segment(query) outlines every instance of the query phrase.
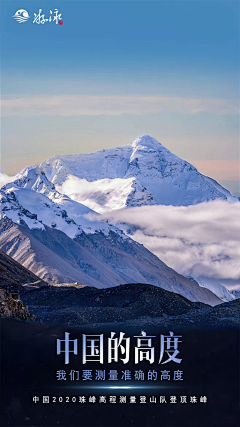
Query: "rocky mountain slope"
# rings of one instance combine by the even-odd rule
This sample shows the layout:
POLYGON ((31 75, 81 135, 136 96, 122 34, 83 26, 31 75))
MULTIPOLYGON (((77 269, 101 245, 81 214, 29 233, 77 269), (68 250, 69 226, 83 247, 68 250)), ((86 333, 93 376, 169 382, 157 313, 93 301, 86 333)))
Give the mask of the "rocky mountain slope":
POLYGON ((70 283, 75 282, 99 288, 110 287, 126 283, 149 283, 170 291, 178 293, 193 301, 200 301, 212 305, 221 303, 220 299, 210 291, 178 274, 141 245, 128 238, 121 239, 119 235, 111 232, 107 238, 103 233, 87 234, 83 232, 73 240, 60 230, 44 226, 44 230, 40 229, 31 229, 25 224, 16 224, 6 217, 0 221, 0 248, 6 253, 37 275, 49 283, 70 283))
POLYGON ((35 320, 35 316, 29 314, 28 307, 24 305, 20 299, 19 293, 24 294, 33 289, 38 289, 42 287, 47 288, 48 284, 10 257, 0 250, 0 317, 15 318, 23 320, 35 320))
POLYGON ((45 286, 48 284, 42 280, 37 276, 20 264, 13 259, 2 251, 0 249, 0 287, 11 292, 15 292, 22 291, 22 287, 24 286, 29 289, 36 287, 45 286))
MULTIPOLYGON (((200 302, 193 302, 180 295, 146 283, 141 284, 137 283, 127 284, 101 289, 76 283, 49 285, 33 274, 0 250, 0 316, 25 320, 33 320, 37 319, 43 323, 49 323, 53 324, 60 323, 71 325, 89 325, 117 323, 132 326, 160 325, 166 327, 177 326, 212 327, 223 328, 227 327, 240 329, 240 299, 211 307, 211 305, 200 302), (29 311, 35 314, 30 316, 29 311)), ((11 223, 11 221, 5 219, 5 222, 11 223)))
POLYGON ((236 297, 236 299, 240 298, 240 290, 232 290, 231 292, 235 299, 236 297))
POLYGON ((240 297, 240 291, 238 296, 238 291, 229 291, 226 287, 222 285, 217 283, 212 283, 209 279, 206 283, 206 280, 200 279, 195 280, 194 278, 190 277, 188 277, 188 279, 198 284, 199 286, 204 287, 210 290, 216 295, 224 302, 228 302, 240 297))

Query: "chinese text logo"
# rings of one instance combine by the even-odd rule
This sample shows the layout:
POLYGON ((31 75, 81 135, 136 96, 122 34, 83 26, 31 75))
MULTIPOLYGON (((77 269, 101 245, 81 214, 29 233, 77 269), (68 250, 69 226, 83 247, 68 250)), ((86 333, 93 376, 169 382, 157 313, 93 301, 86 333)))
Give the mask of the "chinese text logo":
MULTIPOLYGON (((39 9, 38 13, 34 13, 33 24, 43 24, 48 23, 55 22, 56 24, 63 25, 62 14, 63 13, 59 13, 58 9, 54 9, 54 11, 50 10, 49 9, 49 14, 45 15, 45 13, 42 13, 42 9, 39 9)), ((23 9, 21 9, 17 11, 13 17, 18 23, 26 22, 30 17, 27 11, 23 9)))

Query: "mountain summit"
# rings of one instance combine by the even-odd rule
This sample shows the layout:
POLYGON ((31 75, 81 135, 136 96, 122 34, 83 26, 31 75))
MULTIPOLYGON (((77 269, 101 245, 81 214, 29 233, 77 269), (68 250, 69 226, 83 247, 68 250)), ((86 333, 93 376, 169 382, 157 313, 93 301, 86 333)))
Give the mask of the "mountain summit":
POLYGON ((161 146, 164 148, 161 143, 154 138, 147 134, 137 138, 137 139, 132 142, 127 145, 129 145, 133 147, 144 146, 150 148, 154 148, 158 149, 160 145, 161 146))
POLYGON ((213 305, 222 301, 210 291, 185 278, 170 268, 143 246, 133 240, 117 227, 110 224, 101 216, 101 212, 132 206, 164 204, 177 206, 194 204, 209 200, 220 199, 232 201, 236 199, 215 181, 201 174, 192 165, 173 154, 156 140, 148 135, 144 135, 126 146, 103 150, 94 153, 56 156, 22 170, 15 176, 15 180, 2 187, 0 191, 1 216, 0 227, 0 248, 42 279, 52 283, 69 283, 76 282, 97 287, 110 287, 125 283, 148 283, 180 294, 192 301, 200 301, 213 305))
POLYGON ((157 204, 180 206, 186 206, 217 199, 227 200, 233 202, 237 200, 231 193, 214 180, 202 174, 191 164, 172 153, 155 139, 148 135, 144 135, 127 145, 86 154, 67 155, 55 156, 33 166, 25 169, 19 173, 17 177, 27 176, 31 169, 40 170, 44 172, 48 180, 61 192, 78 202, 83 204, 100 213, 121 208, 157 204))

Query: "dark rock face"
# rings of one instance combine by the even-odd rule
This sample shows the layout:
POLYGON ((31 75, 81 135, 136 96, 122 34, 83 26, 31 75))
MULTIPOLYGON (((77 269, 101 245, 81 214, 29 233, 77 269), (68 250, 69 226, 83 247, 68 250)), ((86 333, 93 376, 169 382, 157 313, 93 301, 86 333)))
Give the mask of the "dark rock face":
POLYGON ((14 260, 9 256, 0 250, 0 287, 9 291, 10 292, 21 292, 22 293, 24 289, 22 285, 25 283, 26 287, 44 286, 48 285, 37 276, 30 271, 14 260))
POLYGON ((20 299, 20 293, 23 294, 28 291, 43 286, 47 286, 47 284, 38 277, 0 250, 0 317, 4 317, 25 320, 35 320, 35 316, 30 314, 27 306, 24 305, 20 299))
POLYGON ((33 321, 36 319, 34 315, 30 315, 29 312, 28 307, 23 305, 22 301, 19 298, 19 294, 10 294, 4 289, 0 288, 0 316, 2 317, 15 318, 23 320, 25 320, 29 319, 33 321))
POLYGON ((200 302, 192 302, 180 295, 149 284, 128 284, 106 289, 99 289, 78 284, 63 284, 44 287, 27 292, 23 296, 23 300, 42 323, 51 324, 66 324, 76 326, 84 325, 115 324, 126 326, 140 326, 157 325, 163 327, 173 327, 180 326, 184 327, 215 328, 240 328, 240 299, 213 307, 200 302))
POLYGON ((24 294, 23 300, 31 309, 43 323, 68 323, 76 325, 99 323, 126 322, 137 319, 151 319, 157 317, 163 319, 169 316, 173 316, 185 314, 193 311, 211 308, 207 305, 199 302, 192 302, 188 300, 180 295, 167 291, 152 285, 142 284, 135 284, 121 285, 113 288, 103 289, 98 289, 91 287, 71 284, 67 286, 63 284, 61 285, 43 287, 24 294))

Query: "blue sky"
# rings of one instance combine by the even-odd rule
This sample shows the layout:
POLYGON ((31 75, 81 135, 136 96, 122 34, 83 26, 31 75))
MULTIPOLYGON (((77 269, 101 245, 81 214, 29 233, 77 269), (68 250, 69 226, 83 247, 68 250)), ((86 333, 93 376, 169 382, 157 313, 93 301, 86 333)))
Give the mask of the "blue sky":
POLYGON ((1 169, 8 173, 15 173, 23 166, 56 154, 91 151, 127 143, 145 133, 151 134, 176 154, 196 163, 200 170, 213 160, 221 163, 214 177, 236 187, 239 177, 236 165, 235 176, 229 162, 239 161, 239 121, 236 110, 239 94, 239 1, 181 1, 162 0, 132 1, 41 1, 1 1, 1 26, 2 100, 11 100, 12 104, 3 104, 1 151, 1 169), (41 9, 46 19, 56 7, 62 15, 63 25, 47 22, 42 25, 33 24, 33 16, 41 9), (28 22, 20 24, 11 17, 19 8, 29 11, 30 18, 28 22), (150 96, 168 97, 167 106, 152 108, 150 96), (124 111, 124 102, 132 104, 131 96, 139 96, 139 107, 124 111), (114 97, 114 115, 110 114, 106 108, 106 96, 114 97), (64 110, 45 109, 45 99, 50 106, 55 102, 64 104, 64 110), (100 110, 92 106, 92 96, 99 97, 100 110), (189 99, 197 99, 193 107, 185 108, 189 99), (84 99, 81 95, 86 95, 89 108, 83 110, 84 99), (218 99, 225 99, 224 108, 218 106, 218 99), (27 102, 19 105, 17 101, 19 97, 27 102), (225 160, 226 170, 221 172, 225 160), (26 113, 26 103, 31 111, 26 113), (171 98, 178 98, 178 107, 175 101, 171 98))

